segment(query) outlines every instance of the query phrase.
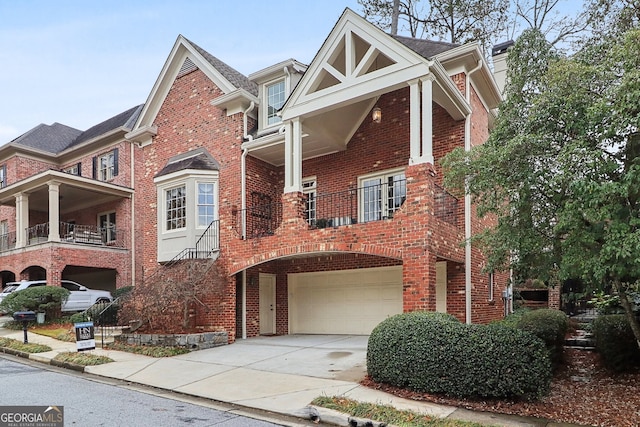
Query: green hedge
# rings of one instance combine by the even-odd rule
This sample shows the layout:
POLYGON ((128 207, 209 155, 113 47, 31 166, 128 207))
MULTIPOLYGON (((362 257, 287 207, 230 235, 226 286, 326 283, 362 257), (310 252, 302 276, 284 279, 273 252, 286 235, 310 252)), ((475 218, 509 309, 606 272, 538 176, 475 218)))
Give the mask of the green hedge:
POLYGON ((596 343, 596 349, 600 354, 605 365, 610 369, 619 372, 629 370, 640 365, 640 351, 628 321, 624 315, 620 314, 615 314, 611 315, 599 315, 593 322, 592 329, 596 343))
POLYGON ((501 325, 467 325, 459 322, 450 316, 423 312, 413 312, 394 316, 380 323, 372 332, 369 339, 367 354, 368 374, 373 380, 421 392, 444 394, 457 397, 516 397, 537 398, 547 393, 551 378, 551 364, 543 342, 531 334, 501 325))
POLYGON ((551 358, 554 363, 559 363, 562 359, 566 333, 568 328, 568 319, 565 313, 561 311, 552 309, 538 309, 524 312, 520 317, 516 323, 516 328, 531 333, 544 341, 551 358))

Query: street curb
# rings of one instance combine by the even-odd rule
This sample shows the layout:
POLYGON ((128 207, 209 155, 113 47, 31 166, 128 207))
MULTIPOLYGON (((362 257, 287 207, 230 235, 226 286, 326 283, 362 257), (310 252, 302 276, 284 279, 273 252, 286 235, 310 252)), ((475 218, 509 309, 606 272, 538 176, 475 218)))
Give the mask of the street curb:
POLYGON ((0 351, 4 353, 9 354, 23 358, 30 359, 30 356, 32 353, 25 352, 13 349, 6 347, 0 347, 0 351))
POLYGON ((50 360, 50 365, 51 365, 76 371, 82 373, 84 373, 86 367, 85 366, 72 363, 68 362, 60 361, 53 359, 50 360))

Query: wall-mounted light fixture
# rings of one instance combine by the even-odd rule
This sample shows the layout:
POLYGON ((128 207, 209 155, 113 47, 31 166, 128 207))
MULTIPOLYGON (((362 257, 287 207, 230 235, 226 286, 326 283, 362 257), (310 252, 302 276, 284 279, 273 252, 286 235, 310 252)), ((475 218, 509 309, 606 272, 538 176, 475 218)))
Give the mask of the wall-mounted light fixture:
POLYGON ((372 118, 373 122, 377 123, 381 123, 382 115, 381 109, 379 107, 375 107, 372 111, 372 118))

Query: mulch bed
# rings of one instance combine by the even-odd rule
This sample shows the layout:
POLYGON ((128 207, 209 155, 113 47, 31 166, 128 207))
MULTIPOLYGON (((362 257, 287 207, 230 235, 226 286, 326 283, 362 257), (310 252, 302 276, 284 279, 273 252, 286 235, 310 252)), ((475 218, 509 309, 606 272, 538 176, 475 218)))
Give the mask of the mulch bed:
POLYGON ((555 421, 592 426, 621 427, 640 427, 640 371, 622 374, 614 374, 604 368, 600 362, 598 354, 591 351, 567 348, 565 352, 565 363, 554 376, 549 395, 539 401, 532 402, 520 401, 458 399, 414 392, 383 384, 375 383, 367 377, 362 382, 363 386, 384 391, 397 396, 413 400, 426 401, 473 410, 536 417, 555 421))

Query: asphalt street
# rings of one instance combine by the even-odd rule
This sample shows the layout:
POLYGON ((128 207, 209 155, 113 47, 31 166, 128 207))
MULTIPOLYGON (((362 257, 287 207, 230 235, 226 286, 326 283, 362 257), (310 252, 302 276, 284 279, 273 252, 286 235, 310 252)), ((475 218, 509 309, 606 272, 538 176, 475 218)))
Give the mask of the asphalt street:
POLYGON ((52 368, 44 368, 34 364, 0 356, 0 406, 12 405, 31 406, 64 406, 64 426, 101 426, 110 427, 133 426, 140 427, 187 426, 264 427, 283 425, 300 425, 299 421, 293 421, 263 413, 250 414, 245 411, 239 411, 233 407, 214 406, 209 402, 150 388, 144 388, 121 382, 87 378, 69 371, 52 368))

